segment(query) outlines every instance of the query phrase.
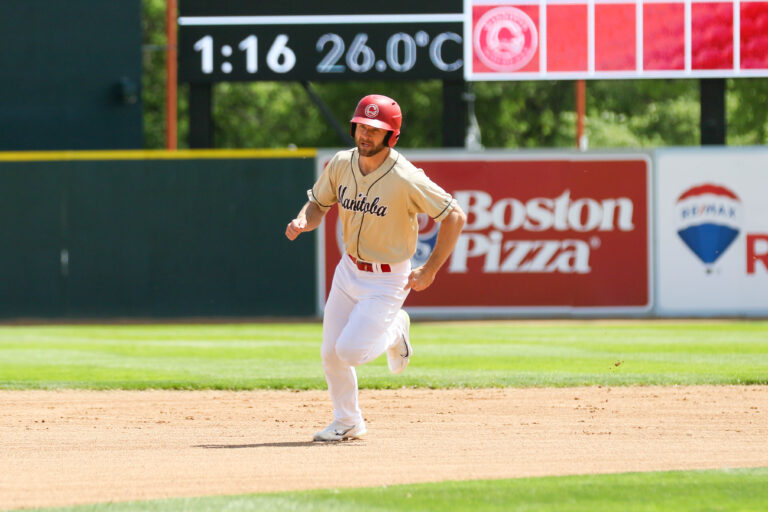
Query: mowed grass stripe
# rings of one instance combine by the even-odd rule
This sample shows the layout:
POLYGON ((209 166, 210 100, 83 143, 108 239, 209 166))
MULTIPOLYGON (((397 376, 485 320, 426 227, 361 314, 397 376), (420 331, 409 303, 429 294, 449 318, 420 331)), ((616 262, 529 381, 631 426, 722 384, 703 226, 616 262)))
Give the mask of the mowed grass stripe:
POLYGON ((308 512, 415 511, 490 512, 685 512, 763 512, 768 501, 768 468, 726 470, 637 473, 451 482, 383 487, 232 496, 223 496, 87 505, 74 507, 34 509, 39 512, 161 512, 169 511, 198 512, 303 511, 308 512))
MULTIPOLYGON (((388 373, 384 356, 358 369, 362 388, 423 387, 486 387, 673 384, 768 384, 768 321, 677 322, 613 321, 412 323, 412 334, 415 356, 407 372, 395 378, 388 373)), ((319 360, 322 331, 321 323, 269 324, 166 325, 0 326, 0 388, 181 389, 265 389, 274 388, 323 389, 326 385, 319 360)))

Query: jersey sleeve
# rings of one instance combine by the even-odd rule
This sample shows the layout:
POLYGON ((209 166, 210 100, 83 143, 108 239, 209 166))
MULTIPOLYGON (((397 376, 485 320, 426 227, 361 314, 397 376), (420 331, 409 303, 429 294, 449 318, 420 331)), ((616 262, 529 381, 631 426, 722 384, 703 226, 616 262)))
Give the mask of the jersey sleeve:
POLYGON ((442 221, 451 211, 454 207, 456 203, 455 199, 448 193, 438 185, 431 181, 420 168, 413 175, 411 181, 411 188, 410 197, 412 204, 416 206, 416 211, 425 213, 437 222, 442 221))
POLYGON ((324 212, 331 208, 338 200, 333 178, 335 166, 338 158, 334 156, 324 169, 320 176, 311 189, 307 190, 308 200, 316 204, 324 212))

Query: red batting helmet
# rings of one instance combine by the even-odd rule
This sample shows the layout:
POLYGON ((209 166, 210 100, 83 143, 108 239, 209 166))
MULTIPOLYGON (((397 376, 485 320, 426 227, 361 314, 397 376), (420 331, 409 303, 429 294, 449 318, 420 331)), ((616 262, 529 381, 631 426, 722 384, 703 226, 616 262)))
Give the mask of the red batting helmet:
POLYGON ((363 124, 378 128, 384 129, 390 132, 384 142, 390 147, 394 147, 398 140, 400 135, 400 129, 402 122, 402 115, 401 110, 396 101, 386 96, 373 94, 366 96, 360 100, 355 110, 354 116, 351 120, 351 133, 354 138, 356 124, 363 124))

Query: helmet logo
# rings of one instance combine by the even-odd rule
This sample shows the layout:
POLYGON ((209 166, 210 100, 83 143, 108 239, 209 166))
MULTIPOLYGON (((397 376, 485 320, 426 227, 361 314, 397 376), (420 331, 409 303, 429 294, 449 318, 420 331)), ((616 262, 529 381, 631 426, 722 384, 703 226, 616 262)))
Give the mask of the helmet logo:
POLYGON ((367 118, 374 118, 378 116, 379 112, 379 108, 378 105, 374 104, 368 104, 365 108, 364 112, 367 118))

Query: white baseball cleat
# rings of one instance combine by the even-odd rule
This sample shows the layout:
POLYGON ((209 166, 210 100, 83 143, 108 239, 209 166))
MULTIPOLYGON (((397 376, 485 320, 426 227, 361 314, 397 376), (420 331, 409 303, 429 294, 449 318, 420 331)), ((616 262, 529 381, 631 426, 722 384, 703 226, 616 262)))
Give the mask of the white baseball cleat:
POLYGON ((403 329, 399 334, 399 338, 393 345, 389 347, 387 353, 388 366, 392 374, 399 374, 408 366, 410 358, 413 352, 409 339, 410 318, 407 312, 401 309, 397 314, 402 317, 403 329))
POLYGON ((323 430, 314 434, 313 441, 328 442, 337 441, 341 441, 345 439, 357 439, 363 436, 367 431, 364 421, 352 426, 344 424, 336 420, 335 420, 323 430))

